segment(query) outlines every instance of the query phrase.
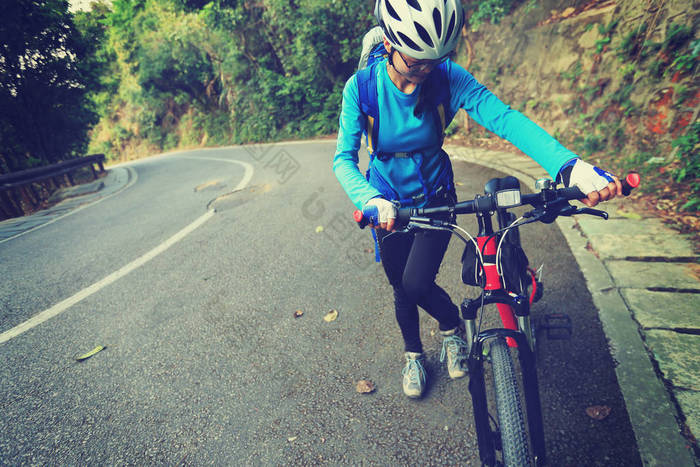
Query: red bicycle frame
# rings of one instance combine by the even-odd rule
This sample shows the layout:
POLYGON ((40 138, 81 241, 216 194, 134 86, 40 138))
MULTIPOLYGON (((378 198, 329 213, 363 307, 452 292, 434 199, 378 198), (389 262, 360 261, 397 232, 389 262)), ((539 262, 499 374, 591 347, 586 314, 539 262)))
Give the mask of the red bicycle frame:
MULTIPOLYGON (((479 250, 482 254, 485 280, 484 291, 504 290, 509 293, 514 293, 512 291, 505 290, 502 285, 501 276, 498 271, 497 259, 497 247, 500 237, 494 234, 491 223, 491 217, 487 215, 478 215, 479 221, 480 231, 476 239, 479 250)), ((504 328, 517 331, 518 327, 514 311, 510 305, 500 303, 496 303, 497 308, 504 328)), ((529 305, 532 305, 537 291, 537 283, 535 279, 535 272, 528 268, 528 271, 532 278, 532 285, 533 289, 528 298, 529 305)), ((518 347, 516 342, 513 338, 508 337, 507 342, 510 347, 518 347)))

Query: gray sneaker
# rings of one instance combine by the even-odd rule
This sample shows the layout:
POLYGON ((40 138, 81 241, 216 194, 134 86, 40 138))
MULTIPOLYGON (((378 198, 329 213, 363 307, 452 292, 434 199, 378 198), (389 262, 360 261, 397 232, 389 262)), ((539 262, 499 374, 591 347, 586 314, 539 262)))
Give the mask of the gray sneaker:
POLYGON ((468 356, 468 345, 463 339, 460 332, 460 328, 456 328, 448 331, 441 331, 443 338, 443 345, 440 357, 442 363, 447 356, 447 367, 450 378, 455 379, 464 377, 467 373, 466 367, 468 356))
POLYGON ((420 398, 422 395, 426 385, 426 373, 424 367, 424 357, 423 353, 405 352, 406 364, 402 372, 403 376, 403 390, 406 396, 410 398, 420 398))

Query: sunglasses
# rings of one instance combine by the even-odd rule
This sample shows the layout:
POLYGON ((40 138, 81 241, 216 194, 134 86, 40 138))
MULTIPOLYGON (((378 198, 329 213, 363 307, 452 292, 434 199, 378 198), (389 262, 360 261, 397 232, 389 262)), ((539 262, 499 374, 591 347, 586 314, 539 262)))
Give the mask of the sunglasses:
POLYGON ((409 65, 406 60, 403 56, 398 50, 394 49, 400 57, 408 70, 411 74, 427 70, 433 68, 438 65, 444 62, 448 59, 448 56, 445 56, 439 59, 422 62, 418 63, 414 63, 413 65, 409 65))

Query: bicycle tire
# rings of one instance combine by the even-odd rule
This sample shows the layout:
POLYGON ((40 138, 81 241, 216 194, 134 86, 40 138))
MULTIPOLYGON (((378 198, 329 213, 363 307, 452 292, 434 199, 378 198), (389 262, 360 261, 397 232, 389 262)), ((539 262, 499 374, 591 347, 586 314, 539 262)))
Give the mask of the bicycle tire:
POLYGON ((506 467, 515 466, 528 466, 532 465, 529 449, 529 444, 523 412, 521 392, 517 381, 509 348, 504 338, 497 338, 491 342, 490 351, 494 382, 498 423, 500 431, 503 463, 506 467))

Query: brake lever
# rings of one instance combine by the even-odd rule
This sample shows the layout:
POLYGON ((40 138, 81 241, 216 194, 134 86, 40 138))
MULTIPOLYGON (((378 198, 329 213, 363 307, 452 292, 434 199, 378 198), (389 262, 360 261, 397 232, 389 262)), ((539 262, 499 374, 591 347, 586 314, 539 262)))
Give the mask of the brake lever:
POLYGON ((430 224, 423 224, 425 223, 411 221, 400 229, 396 229, 394 233, 411 233, 418 232, 427 228, 430 228, 430 224))
POLYGON ((559 211, 558 216, 570 216, 575 215, 581 213, 580 209, 567 203, 567 206, 564 207, 559 211))
POLYGON ((561 201, 549 205, 535 211, 538 211, 534 217, 539 221, 548 224, 552 223, 560 216, 571 216, 577 213, 577 208, 571 205, 566 201, 561 201))
POLYGON ((603 218, 606 221, 609 217, 608 213, 605 211, 590 208, 586 207, 587 208, 578 208, 574 214, 586 214, 595 216, 603 218))

